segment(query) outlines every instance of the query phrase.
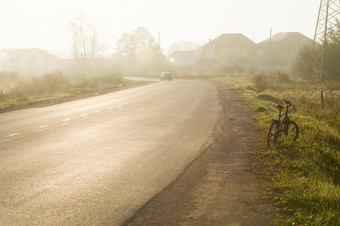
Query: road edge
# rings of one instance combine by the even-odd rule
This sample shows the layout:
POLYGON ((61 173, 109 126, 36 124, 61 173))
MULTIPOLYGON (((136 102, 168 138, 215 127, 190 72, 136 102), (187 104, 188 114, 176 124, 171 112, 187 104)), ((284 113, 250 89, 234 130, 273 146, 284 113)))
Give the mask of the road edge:
MULTIPOLYGON (((225 95, 220 93, 225 92, 232 96, 233 101, 238 101, 243 109, 244 105, 237 93, 232 91, 227 85, 217 81, 212 81, 218 90, 219 101, 223 109, 217 121, 214 126, 213 135, 200 150, 199 154, 188 164, 180 175, 164 189, 154 196, 148 201, 128 219, 122 225, 176 225, 180 224, 191 225, 217 225, 235 222, 239 222, 244 224, 259 225, 270 224, 274 218, 271 209, 271 204, 263 194, 263 189, 259 184, 260 176, 255 174, 252 164, 255 161, 254 152, 250 153, 247 152, 244 160, 247 164, 247 170, 252 172, 246 172, 247 175, 251 175, 253 184, 257 184, 255 201, 249 205, 249 209, 243 211, 253 218, 238 219, 242 217, 242 211, 235 214, 223 214, 224 206, 219 212, 218 220, 210 216, 202 216, 205 214, 203 210, 196 206, 196 212, 189 209, 198 203, 195 199, 197 195, 199 200, 201 195, 206 200, 202 202, 204 206, 203 209, 211 205, 209 198, 203 196, 212 194, 200 194, 199 191, 203 189, 200 184, 204 183, 205 178, 209 176, 209 170, 206 165, 210 164, 210 160, 205 158, 210 155, 214 156, 214 144, 216 150, 216 143, 223 142, 225 125, 234 121, 225 114, 226 106, 225 95), (174 212, 179 212, 177 216, 183 219, 171 219, 168 215, 175 216, 174 212), (164 207, 164 205, 172 205, 173 208, 164 207), (180 203, 182 199, 186 199, 185 203, 180 203), (201 164, 203 158, 203 166, 196 167, 201 164), (188 171, 198 170, 197 172, 190 172, 188 171), (184 196, 182 197, 174 197, 172 194, 176 196, 184 196), (187 174, 193 174, 188 177, 187 174), (196 214, 200 211, 203 213, 196 214)), ((220 189, 213 198, 220 206, 219 197, 219 192, 224 187, 220 187, 216 190, 220 189)), ((245 109, 248 119, 252 118, 249 113, 249 110, 245 109)), ((249 204, 242 205, 243 209, 249 204)), ((229 198, 224 196, 225 201, 229 198)), ((237 191, 232 191, 237 195, 237 191)), ((230 200, 232 203, 236 200, 230 200)), ((253 122, 251 127, 254 128, 253 122)), ((254 134, 250 135, 254 138, 254 134)), ((212 210, 211 215, 215 211, 212 210)))

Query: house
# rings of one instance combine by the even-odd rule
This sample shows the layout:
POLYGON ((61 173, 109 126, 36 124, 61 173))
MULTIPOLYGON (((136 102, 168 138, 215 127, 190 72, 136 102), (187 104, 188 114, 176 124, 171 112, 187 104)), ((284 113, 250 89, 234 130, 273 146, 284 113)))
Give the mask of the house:
POLYGON ((208 59, 212 59, 220 63, 220 64, 224 64, 232 66, 250 66, 252 63, 252 59, 255 53, 256 44, 251 40, 244 35, 240 33, 229 33, 227 34, 223 34, 213 40, 210 40, 207 44, 202 47, 202 57, 208 59))
POLYGON ((51 71, 56 69, 57 61, 57 57, 47 52, 47 51, 35 48, 27 48, 25 49, 4 49, 0 50, 0 70, 7 71, 31 72, 38 72, 42 73, 51 71))
POLYGON ((298 32, 280 32, 265 40, 257 44, 256 52, 258 69, 267 71, 278 70, 288 71, 291 63, 294 59, 298 50, 304 45, 312 45, 313 40, 309 38, 298 32))
POLYGON ((191 65, 193 64, 200 58, 201 54, 199 50, 190 50, 188 51, 176 51, 172 53, 172 54, 168 56, 173 59, 173 65, 178 66, 191 65))

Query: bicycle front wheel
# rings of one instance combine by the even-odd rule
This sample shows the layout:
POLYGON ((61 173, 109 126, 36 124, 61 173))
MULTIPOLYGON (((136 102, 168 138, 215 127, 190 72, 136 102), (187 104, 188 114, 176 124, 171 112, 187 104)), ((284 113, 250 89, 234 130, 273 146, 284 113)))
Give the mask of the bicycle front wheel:
POLYGON ((273 145, 277 144, 277 139, 279 136, 280 131, 279 130, 279 122, 275 120, 276 121, 273 121, 269 129, 267 137, 267 146, 270 147, 275 146, 273 145))
POLYGON ((297 124, 293 121, 288 121, 286 127, 287 125, 286 132, 286 139, 289 141, 296 141, 297 137, 298 139, 299 133, 299 128, 297 124))

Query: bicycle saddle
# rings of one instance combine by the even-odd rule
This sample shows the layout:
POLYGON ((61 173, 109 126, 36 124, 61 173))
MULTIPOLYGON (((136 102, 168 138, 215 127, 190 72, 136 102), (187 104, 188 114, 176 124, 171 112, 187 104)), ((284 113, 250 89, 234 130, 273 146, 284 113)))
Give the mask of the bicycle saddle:
POLYGON ((283 108, 284 110, 284 106, 280 105, 277 105, 277 108, 281 111, 283 108))

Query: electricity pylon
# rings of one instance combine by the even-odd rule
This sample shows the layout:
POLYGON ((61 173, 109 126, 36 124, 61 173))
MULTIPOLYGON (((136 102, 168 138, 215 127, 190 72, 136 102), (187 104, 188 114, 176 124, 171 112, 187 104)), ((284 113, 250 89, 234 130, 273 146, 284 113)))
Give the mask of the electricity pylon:
POLYGON ((336 29, 337 23, 339 21, 340 9, 340 0, 321 0, 320 3, 319 11, 315 30, 313 46, 311 54, 311 61, 310 59, 311 64, 310 66, 313 77, 322 80, 324 76, 325 53, 327 50, 327 43, 329 36, 329 31, 336 29))

